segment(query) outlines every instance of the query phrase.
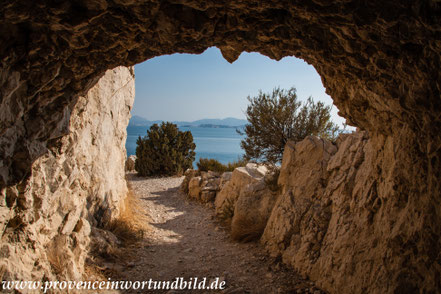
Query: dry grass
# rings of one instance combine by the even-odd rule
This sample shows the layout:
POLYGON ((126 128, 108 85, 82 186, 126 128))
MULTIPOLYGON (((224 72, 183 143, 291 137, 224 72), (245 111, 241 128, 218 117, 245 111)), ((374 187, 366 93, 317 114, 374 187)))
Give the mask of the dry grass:
POLYGON ((107 281, 107 278, 104 272, 105 270, 97 265, 95 262, 91 261, 87 261, 85 265, 84 272, 84 280, 89 281, 107 281))
POLYGON ((122 204, 119 217, 114 220, 103 228, 101 228, 114 234, 120 242, 120 244, 109 244, 97 250, 92 247, 92 249, 86 261, 86 277, 92 277, 92 280, 98 280, 102 279, 107 280, 107 277, 114 277, 120 275, 118 265, 126 264, 130 260, 136 257, 132 253, 133 249, 141 245, 144 238, 144 233, 149 230, 148 224, 149 220, 143 210, 139 199, 134 195, 129 185, 129 191, 122 204), (109 267, 109 263, 115 265, 109 267))
POLYGON ((48 260, 53 272, 57 276, 61 276, 64 268, 63 259, 60 255, 56 247, 54 242, 53 244, 51 244, 47 252, 47 256, 48 260))
MULTIPOLYGON (((141 208, 139 201, 130 189, 122 204, 119 217, 101 229, 109 231, 117 237, 120 243, 108 243, 103 251, 96 250, 92 247, 89 255, 86 260, 84 277, 91 280, 107 280, 106 276, 109 275, 109 269, 102 265, 108 262, 124 261, 128 260, 128 248, 136 245, 142 241, 144 237, 144 232, 149 229, 147 224, 149 220, 141 208)), ((66 259, 63 253, 58 250, 57 245, 60 240, 56 238, 51 243, 47 251, 47 258, 54 274, 61 277, 65 268, 64 264, 66 259)))
POLYGON ((236 216, 231 226, 231 236, 233 240, 241 242, 249 242, 258 240, 262 235, 265 228, 266 223, 252 217, 242 216, 240 217, 236 216))
POLYGON ((129 246, 142 240, 144 236, 144 232, 149 229, 147 225, 149 221, 148 217, 144 214, 141 208, 139 201, 129 187, 129 191, 123 203, 120 213, 119 217, 106 226, 105 229, 111 232, 122 242, 122 246, 125 247, 129 246))

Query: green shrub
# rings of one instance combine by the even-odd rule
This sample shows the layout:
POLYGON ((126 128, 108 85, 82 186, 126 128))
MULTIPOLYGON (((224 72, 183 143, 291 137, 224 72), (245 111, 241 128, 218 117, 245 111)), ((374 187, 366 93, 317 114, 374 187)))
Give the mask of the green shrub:
POLYGON ((282 158, 285 145, 290 140, 298 142, 310 135, 314 135, 331 140, 335 140, 339 132, 338 126, 331 121, 331 106, 327 106, 322 102, 315 103, 311 97, 305 102, 298 101, 295 87, 288 90, 283 90, 279 88, 275 88, 272 93, 264 93, 260 91, 257 97, 247 97, 250 103, 247 108, 246 112, 246 116, 249 123, 245 127, 244 132, 238 131, 241 135, 246 134, 246 137, 242 140, 241 145, 246 154, 246 158, 264 162, 275 163, 280 162, 282 158))
POLYGON ((217 160, 215 159, 201 158, 200 158, 198 163, 197 161, 197 166, 199 171, 206 171, 204 172, 210 171, 219 172, 221 173, 226 171, 227 167, 223 164, 221 163, 217 160))
POLYGON ((191 168, 195 158, 195 154, 194 150, 196 146, 193 142, 193 137, 190 131, 183 132, 178 129, 176 125, 169 122, 165 123, 163 122, 160 126, 157 124, 152 125, 144 138, 139 137, 137 141, 135 169, 140 176, 153 176, 155 175, 166 176, 182 174, 187 169, 191 168))
POLYGON ((230 162, 226 165, 219 162, 218 160, 214 159, 200 158, 198 163, 197 161, 197 166, 199 171, 212 171, 221 173, 226 172, 234 171, 235 168, 245 166, 248 162, 248 161, 242 158, 240 158, 236 161, 230 162))

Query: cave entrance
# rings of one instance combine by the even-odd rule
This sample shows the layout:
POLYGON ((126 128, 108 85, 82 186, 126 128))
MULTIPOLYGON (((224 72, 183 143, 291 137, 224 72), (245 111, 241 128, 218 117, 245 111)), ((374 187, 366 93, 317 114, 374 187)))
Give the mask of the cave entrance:
MULTIPOLYGON (((1 24, 0 109, 0 188, 9 192, 1 211, 1 225, 19 229, 19 239, 14 230, 4 233, 9 278, 25 280, 46 277, 48 267, 46 245, 52 237, 59 235, 66 262, 75 267, 72 256, 79 256, 79 266, 84 259, 83 243, 77 241, 78 229, 87 234, 87 220, 75 223, 78 218, 92 212, 83 197, 82 189, 98 174, 91 170, 86 182, 69 177, 74 183, 48 185, 50 181, 67 180, 46 172, 50 165, 47 160, 40 166, 44 181, 34 182, 38 197, 22 193, 22 183, 38 172, 32 165, 43 156, 52 156, 55 164, 72 173, 67 161, 73 156, 56 157, 59 143, 69 132, 68 127, 72 112, 81 95, 90 90, 107 69, 119 66, 130 66, 157 56, 175 53, 201 53, 210 46, 217 46, 228 61, 235 61, 243 51, 258 52, 277 60, 287 56, 297 56, 314 65, 328 91, 350 124, 369 131, 371 146, 367 158, 372 168, 365 173, 365 177, 376 181, 365 190, 356 185, 351 200, 363 199, 360 209, 352 212, 354 200, 335 211, 342 214, 338 222, 345 232, 333 231, 340 245, 320 254, 328 260, 315 264, 328 266, 327 272, 305 270, 305 275, 318 279, 331 290, 338 293, 377 292, 386 293, 439 292, 440 286, 440 179, 441 170, 440 75, 440 23, 441 7, 439 1, 369 1, 144 1, 99 0, 93 1, 3 1, 0 5, 1 24), (350 218, 365 212, 371 225, 350 218), (57 186, 77 190, 53 192, 57 186), (57 203, 63 203, 63 209, 58 209, 57 203), (27 246, 16 240, 26 240, 27 246), (82 246, 72 249, 71 244, 82 246), (371 224, 374 215, 378 219, 371 224)), ((95 162, 95 158, 77 165, 82 171, 95 162)), ((81 149, 90 157, 88 148, 81 149)))

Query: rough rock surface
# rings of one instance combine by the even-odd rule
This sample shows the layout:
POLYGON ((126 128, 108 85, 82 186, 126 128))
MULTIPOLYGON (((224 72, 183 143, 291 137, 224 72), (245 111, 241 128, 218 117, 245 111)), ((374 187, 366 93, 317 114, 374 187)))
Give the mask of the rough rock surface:
POLYGON ((281 256, 285 262, 293 266, 298 272, 314 281, 320 286, 334 293, 436 293, 441 289, 440 278, 441 261, 438 248, 440 239, 431 223, 441 224, 439 218, 428 219, 435 204, 427 199, 415 197, 417 189, 408 177, 413 171, 403 167, 410 166, 410 158, 402 157, 397 149, 407 146, 404 137, 398 146, 391 138, 380 137, 368 138, 366 131, 344 136, 338 143, 338 150, 328 142, 310 137, 297 144, 288 144, 285 150, 279 182, 282 186, 282 193, 275 206, 261 240, 274 256, 281 256), (414 187, 405 193, 397 188, 402 181, 407 181, 408 187, 414 187), (384 146, 383 151, 377 154, 378 146, 384 146))
POLYGON ((250 241, 259 239, 264 231, 273 208, 278 196, 277 192, 271 191, 267 186, 263 178, 255 183, 247 185, 241 192, 235 204, 233 217, 231 223, 231 235, 233 239, 241 241, 250 241))
MULTIPOLYGON (((107 1, 49 1, 7 0, 0 3, 0 135, 0 188, 18 189, 31 174, 33 163, 42 156, 52 156, 48 150, 63 142, 62 135, 68 133, 69 117, 76 118, 72 113, 80 95, 84 95, 108 69, 121 65, 132 65, 156 56, 178 52, 200 53, 210 46, 218 46, 227 60, 234 61, 242 51, 256 51, 275 59, 292 55, 302 58, 316 68, 340 112, 352 124, 370 132, 370 137, 364 161, 365 177, 345 178, 345 204, 351 209, 352 197, 352 187, 367 187, 372 183, 372 195, 378 194, 380 208, 373 207, 372 224, 364 222, 344 235, 359 250, 376 255, 368 276, 346 268, 351 262, 345 259, 334 260, 335 267, 345 268, 351 275, 328 281, 330 289, 340 289, 347 279, 355 286, 357 278, 360 286, 369 284, 386 292, 432 291, 440 289, 441 215, 441 105, 440 101, 441 3, 435 0, 413 1, 368 1, 346 0, 326 1, 212 0, 202 1, 188 0, 166 1, 153 0, 107 1), (378 234, 378 241, 369 245, 357 240, 359 235, 378 234), (381 276, 376 269, 383 268, 385 273, 381 276)), ((2 210, 1 220, 10 219, 9 212, 2 210)), ((353 213, 361 217, 367 212, 360 208, 353 213)), ((11 221, 9 226, 21 228, 20 221, 11 221)), ((12 247, 13 241, 5 239, 4 244, 12 247)), ((40 209, 36 200, 36 215, 40 209)))
POLYGON ((55 275, 66 280, 81 279, 86 255, 90 239, 91 227, 100 226, 118 216, 120 203, 127 192, 124 170, 126 130, 134 97, 134 77, 132 69, 121 67, 109 71, 84 97, 80 97, 73 111, 70 123, 70 133, 59 140, 53 141, 50 145, 50 152, 35 161, 32 167, 32 176, 26 182, 2 190, 2 201, 0 207, 0 227, 2 234, 0 267, 3 273, 3 280, 40 280, 44 277, 54 279, 55 275))
POLYGON ((186 194, 188 194, 189 190, 189 183, 191 179, 199 175, 199 170, 189 169, 185 171, 184 175, 184 179, 180 186, 180 191, 181 191, 186 194))
POLYGON ((225 181, 228 177, 228 175, 220 174, 216 172, 209 171, 207 172, 189 169, 185 173, 185 177, 180 187, 180 190, 187 194, 189 197, 204 203, 210 203, 214 201, 218 192, 225 183, 225 181))
POLYGON ((225 210, 232 211, 234 210, 235 204, 241 193, 241 191, 247 188, 247 185, 255 183, 263 179, 265 175, 268 171, 265 166, 259 165, 253 163, 249 163, 244 167, 239 167, 234 170, 231 175, 231 179, 224 185, 222 189, 217 195, 215 200, 215 204, 216 214, 219 215, 225 214, 225 210))
POLYGON ((325 196, 325 192, 328 176, 327 166, 331 156, 338 150, 333 144, 325 140, 311 136, 296 144, 291 141, 286 145, 278 182, 282 189, 281 194, 275 206, 261 240, 274 256, 282 255, 284 261, 294 266, 300 273, 305 274, 305 269, 300 267, 307 265, 314 264, 320 255, 320 246, 328 228, 329 220, 331 216, 331 201, 325 196))

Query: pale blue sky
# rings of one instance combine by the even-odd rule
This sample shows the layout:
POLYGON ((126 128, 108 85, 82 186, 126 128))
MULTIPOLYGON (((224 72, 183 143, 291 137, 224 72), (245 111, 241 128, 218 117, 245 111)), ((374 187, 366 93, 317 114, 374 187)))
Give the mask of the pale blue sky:
MULTIPOLYGON (((278 86, 287 89, 293 86, 297 89, 297 95, 300 100, 305 100, 311 95, 315 101, 323 101, 328 105, 332 104, 332 100, 326 93, 319 76, 313 67, 302 60, 292 57, 286 57, 278 62, 258 53, 242 53, 238 60, 231 64, 226 61, 217 48, 209 48, 201 55, 183 54, 176 54, 157 57, 135 66, 135 79, 136 95, 132 115, 138 115, 150 120, 185 121, 192 121, 204 118, 219 118, 232 117, 245 119, 244 112, 248 103, 247 96, 257 96, 259 89, 268 92, 278 86)), ((345 120, 337 115, 337 107, 333 106, 332 114, 335 122, 341 123, 345 120)))

